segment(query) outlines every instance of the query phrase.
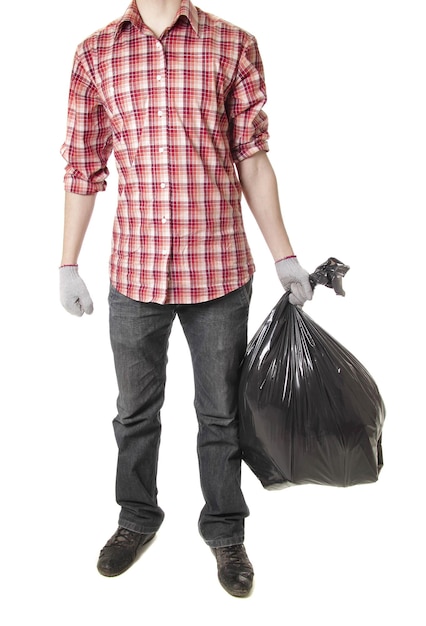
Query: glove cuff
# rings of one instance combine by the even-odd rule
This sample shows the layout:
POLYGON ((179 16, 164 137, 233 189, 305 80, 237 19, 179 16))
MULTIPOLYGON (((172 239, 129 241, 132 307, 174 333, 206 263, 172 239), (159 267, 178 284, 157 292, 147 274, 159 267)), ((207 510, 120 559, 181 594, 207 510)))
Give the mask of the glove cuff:
POLYGON ((78 269, 78 265, 77 264, 73 265, 69 264, 71 265, 64 265, 60 266, 59 270, 60 274, 60 280, 71 280, 79 277, 78 269))
POLYGON ((298 257, 295 255, 289 255, 275 261, 275 264, 277 264, 281 261, 283 261, 289 259, 295 259, 298 257))

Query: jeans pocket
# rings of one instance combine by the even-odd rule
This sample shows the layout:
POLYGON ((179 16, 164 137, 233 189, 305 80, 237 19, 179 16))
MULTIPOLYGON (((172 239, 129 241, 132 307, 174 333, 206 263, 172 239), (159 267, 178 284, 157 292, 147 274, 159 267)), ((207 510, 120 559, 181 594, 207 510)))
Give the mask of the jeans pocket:
POLYGON ((250 305, 251 298, 252 294, 252 284, 253 280, 251 277, 248 282, 243 285, 239 290, 240 296, 243 304, 246 306, 250 305))
POLYGON ((118 298, 119 294, 119 292, 114 288, 112 284, 110 284, 110 286, 108 296, 108 302, 110 306, 118 298))

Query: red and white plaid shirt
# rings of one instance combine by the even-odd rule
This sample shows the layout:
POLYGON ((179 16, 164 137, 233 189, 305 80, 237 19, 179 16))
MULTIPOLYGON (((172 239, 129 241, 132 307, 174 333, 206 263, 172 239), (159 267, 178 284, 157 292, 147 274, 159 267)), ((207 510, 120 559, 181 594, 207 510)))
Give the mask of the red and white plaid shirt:
POLYGON ((91 194, 106 189, 108 156, 114 151, 118 172, 118 205, 114 225, 110 265, 111 283, 121 293, 135 300, 162 303, 197 303, 220 297, 246 283, 255 269, 244 229, 241 211, 241 188, 234 164, 262 150, 268 151, 268 119, 262 108, 266 100, 262 63, 254 37, 237 27, 195 8, 189 0, 183 0, 172 26, 158 40, 144 24, 134 0, 124 16, 93 34, 77 47, 70 85, 67 133, 61 152, 66 161, 65 190, 79 194, 91 194))

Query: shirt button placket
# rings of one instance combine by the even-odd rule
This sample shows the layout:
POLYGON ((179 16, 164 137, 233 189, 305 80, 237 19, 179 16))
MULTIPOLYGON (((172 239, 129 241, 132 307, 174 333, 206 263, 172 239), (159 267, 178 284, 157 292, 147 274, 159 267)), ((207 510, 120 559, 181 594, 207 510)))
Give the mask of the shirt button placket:
POLYGON ((168 265, 171 246, 170 217, 170 188, 167 143, 167 112, 166 69, 166 62, 164 50, 160 41, 156 41, 157 59, 157 63, 156 70, 153 74, 154 80, 153 88, 155 92, 154 100, 157 104, 157 108, 156 135, 155 139, 157 147, 154 151, 154 155, 156 168, 155 169, 158 174, 156 181, 157 189, 156 196, 157 200, 155 211, 160 224, 159 239, 160 252, 163 259, 162 273, 163 277, 161 286, 166 296, 167 285, 168 265))

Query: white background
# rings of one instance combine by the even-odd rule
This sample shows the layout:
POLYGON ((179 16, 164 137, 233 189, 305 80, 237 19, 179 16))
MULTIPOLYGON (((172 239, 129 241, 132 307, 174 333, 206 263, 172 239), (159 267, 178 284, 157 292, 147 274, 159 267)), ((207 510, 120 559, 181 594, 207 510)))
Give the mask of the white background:
MULTIPOLYGON (((246 547, 257 572, 254 593, 246 600, 233 599, 217 584, 214 558, 197 533, 197 518, 202 505, 195 449, 196 422, 192 404, 192 373, 187 349, 177 322, 172 334, 159 473, 159 499, 167 517, 155 541, 134 567, 117 579, 102 578, 95 569, 99 550, 115 529, 118 513, 114 498, 116 451, 111 422, 115 414, 116 386, 108 335, 108 258, 115 199, 114 163, 107 192, 99 197, 80 260, 80 269, 95 302, 94 315, 80 319, 67 315, 58 302, 58 272, 62 234, 64 164, 58 152, 64 138, 68 87, 73 53, 78 42, 125 11, 127 0, 75 0, 71 3, 21 1, 2 8, 1 188, 2 298, 1 308, 2 412, 1 464, 2 498, 1 568, 3 573, 1 621, 9 626, 39 622, 49 626, 165 623, 168 619, 209 624, 370 625, 396 623, 425 625, 424 593, 424 440, 425 434, 424 363, 424 230, 426 143, 425 109, 426 3, 412 0, 232 0, 207 0, 200 6, 256 34, 265 66, 269 98, 266 110, 270 119, 270 158, 276 170, 286 225, 301 263, 310 271, 333 255, 352 267, 345 280, 345 299, 321 287, 304 310, 362 361, 376 380, 388 410, 383 441, 385 465, 378 483, 346 489, 315 486, 296 487, 267 493, 247 467, 243 466, 243 487, 251 512, 246 529, 246 547)), ((271 258, 247 210, 246 226, 257 267, 250 321, 252 335, 282 293, 271 258)))

